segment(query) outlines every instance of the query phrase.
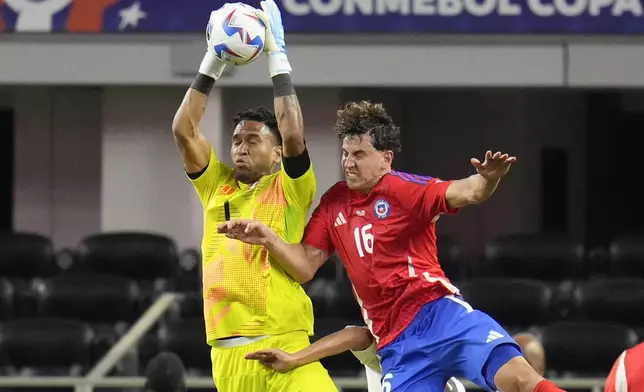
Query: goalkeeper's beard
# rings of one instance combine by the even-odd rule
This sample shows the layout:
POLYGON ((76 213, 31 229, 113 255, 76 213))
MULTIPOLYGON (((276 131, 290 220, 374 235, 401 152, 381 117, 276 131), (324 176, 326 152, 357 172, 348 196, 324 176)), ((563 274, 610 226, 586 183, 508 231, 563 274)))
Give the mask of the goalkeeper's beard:
POLYGON ((240 167, 235 167, 233 175, 238 182, 246 184, 251 184, 257 181, 265 175, 269 174, 268 172, 264 173, 259 173, 254 170, 250 168, 240 167))

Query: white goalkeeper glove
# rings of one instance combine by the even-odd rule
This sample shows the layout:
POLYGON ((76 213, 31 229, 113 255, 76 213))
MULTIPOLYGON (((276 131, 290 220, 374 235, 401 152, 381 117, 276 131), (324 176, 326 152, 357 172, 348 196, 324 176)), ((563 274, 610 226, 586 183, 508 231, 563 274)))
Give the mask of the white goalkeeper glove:
MULTIPOLYGON (((219 9, 211 12, 210 18, 206 30, 206 35, 207 49, 199 69, 199 73, 209 76, 216 80, 220 78, 225 68, 226 64, 217 58, 212 51, 215 49, 210 47, 210 36, 213 26, 212 20, 216 18, 216 14, 221 8, 219 9)), ((222 7, 225 7, 229 3, 225 3, 222 7)))
POLYGON ((284 36, 284 28, 282 22, 281 13, 274 0, 265 0, 260 2, 262 10, 256 10, 256 14, 262 21, 266 28, 266 37, 264 46, 264 50, 268 57, 269 69, 269 73, 271 78, 277 75, 290 73, 292 70, 286 54, 286 46, 284 36))

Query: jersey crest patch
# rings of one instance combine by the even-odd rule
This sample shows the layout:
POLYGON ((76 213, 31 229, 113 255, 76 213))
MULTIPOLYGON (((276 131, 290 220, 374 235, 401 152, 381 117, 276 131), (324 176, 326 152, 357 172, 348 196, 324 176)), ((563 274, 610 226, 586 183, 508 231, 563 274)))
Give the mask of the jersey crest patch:
POLYGON ((390 206, 389 204, 386 200, 382 199, 378 199, 374 204, 374 212, 377 218, 382 219, 383 219, 389 216, 390 212, 390 206))

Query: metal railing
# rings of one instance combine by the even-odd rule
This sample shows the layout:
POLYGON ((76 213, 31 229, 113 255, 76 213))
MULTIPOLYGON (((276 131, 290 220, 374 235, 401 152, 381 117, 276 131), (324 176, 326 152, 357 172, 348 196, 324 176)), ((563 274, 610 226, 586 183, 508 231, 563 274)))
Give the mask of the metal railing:
MULTIPOLYGON (((92 392, 95 387, 121 389, 142 388, 146 380, 142 377, 110 377, 106 376, 127 354, 136 349, 141 338, 151 329, 176 301, 182 299, 183 295, 175 293, 165 293, 156 300, 127 332, 101 359, 88 373, 85 377, 35 377, 31 376, 13 377, 0 377, 0 388, 36 388, 40 387, 51 388, 74 388, 76 392, 92 392)), ((604 378, 565 378, 553 381, 562 388, 586 389, 591 392, 602 392, 605 380, 604 378)), ((334 381, 340 392, 355 389, 367 389, 367 383, 365 377, 357 377, 353 378, 334 378, 334 381)), ((187 388, 210 389, 214 387, 212 377, 187 377, 186 382, 187 388)), ((468 390, 479 390, 481 389, 467 381, 463 381, 468 390)))
MULTIPOLYGON (((123 389, 130 388, 142 388, 146 380, 142 377, 104 377, 92 380, 81 377, 0 377, 0 388, 6 388, 10 387, 15 388, 42 387, 51 388, 74 387, 76 391, 92 391, 94 387, 105 388, 123 389)), ((593 392, 602 392, 605 379, 591 378, 572 379, 566 378, 565 379, 553 380, 558 386, 564 389, 586 389, 593 392)), ((352 389, 366 389, 366 380, 361 378, 336 378, 334 381, 339 390, 347 392, 352 389)), ((207 377, 201 377, 197 378, 186 378, 187 388, 209 389, 213 388, 213 382, 211 378, 207 377)), ((468 382, 463 382, 468 390, 479 390, 481 389, 468 382)))

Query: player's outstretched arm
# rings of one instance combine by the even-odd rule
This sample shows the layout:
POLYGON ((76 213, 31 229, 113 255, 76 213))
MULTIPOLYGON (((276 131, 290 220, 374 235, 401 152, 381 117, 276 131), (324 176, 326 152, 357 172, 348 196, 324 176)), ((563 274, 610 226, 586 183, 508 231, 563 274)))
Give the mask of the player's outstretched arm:
POLYGON ((241 219, 239 220, 232 220, 223 224, 219 225, 217 231, 229 238, 238 240, 249 244, 265 246, 292 279, 301 284, 307 282, 312 279, 314 275, 320 267, 329 257, 327 252, 302 244, 290 244, 281 239, 279 235, 261 222, 252 220, 241 219))
POLYGON ((246 359, 253 360, 257 360, 264 365, 270 367, 279 372, 286 372, 298 367, 306 365, 324 358, 342 353, 351 350, 361 351, 370 347, 373 338, 370 332, 364 328, 360 327, 349 327, 319 339, 307 347, 295 353, 287 353, 281 350, 275 349, 267 349, 247 354, 246 359))
POLYGON ((217 59, 209 50, 205 55, 199 69, 197 76, 188 90, 174 118, 172 127, 174 138, 182 156, 186 172, 190 174, 202 172, 207 166, 210 158, 211 146, 199 129, 199 124, 204 114, 208 96, 216 81, 221 75, 225 67, 224 63, 217 59))
POLYGON ((275 114, 278 122, 278 127, 283 140, 283 156, 288 157, 296 157, 303 153, 305 147, 303 133, 303 120, 300 106, 290 76, 292 69, 286 55, 286 46, 281 14, 274 0, 265 0, 260 3, 262 11, 257 10, 257 14, 267 27, 265 51, 268 58, 269 72, 273 85, 275 114))
POLYGON ((477 169, 477 174, 464 179, 453 181, 446 190, 445 197, 447 203, 450 208, 461 208, 466 206, 479 204, 487 200, 495 191, 500 181, 508 172, 512 164, 516 161, 516 157, 511 156, 497 152, 493 155, 491 151, 487 151, 483 164, 476 158, 471 158, 471 163, 477 169))

